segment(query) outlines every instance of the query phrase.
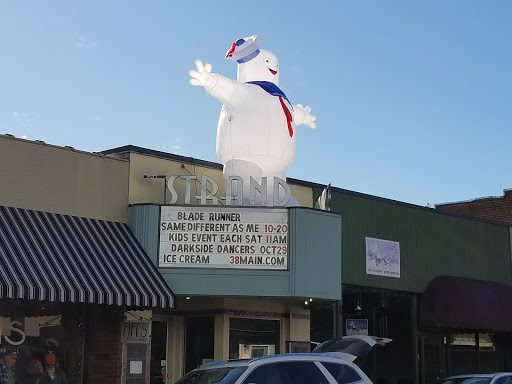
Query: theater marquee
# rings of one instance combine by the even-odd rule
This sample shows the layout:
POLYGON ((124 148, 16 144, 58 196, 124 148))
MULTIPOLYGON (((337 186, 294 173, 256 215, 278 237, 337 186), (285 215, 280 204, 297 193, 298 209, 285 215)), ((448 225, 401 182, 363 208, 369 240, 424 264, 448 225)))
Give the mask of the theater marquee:
POLYGON ((197 207, 161 206, 160 230, 159 267, 182 268, 213 268, 258 269, 284 270, 288 269, 288 209, 260 208, 225 208, 201 206, 197 207))

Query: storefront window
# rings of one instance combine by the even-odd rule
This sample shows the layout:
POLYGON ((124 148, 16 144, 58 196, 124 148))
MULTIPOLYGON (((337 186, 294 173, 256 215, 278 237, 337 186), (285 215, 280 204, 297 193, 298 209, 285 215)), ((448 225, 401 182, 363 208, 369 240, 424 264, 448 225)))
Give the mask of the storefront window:
MULTIPOLYGON (((451 336, 452 366, 452 374, 460 374, 477 371, 476 362, 476 348, 475 333, 468 334, 455 334, 451 336)), ((479 357, 479 362, 480 366, 478 370, 481 372, 494 372, 502 370, 501 357, 502 352, 500 346, 496 343, 497 339, 494 334, 482 333, 478 333, 479 341, 478 349, 479 357)))
POLYGON ((81 356, 77 343, 81 342, 78 331, 82 327, 79 307, 74 310, 63 311, 62 306, 41 304, 41 303, 4 302, 0 304, 0 342, 2 354, 6 351, 15 351, 17 358, 14 368, 17 382, 30 382, 32 377, 40 375, 45 364, 54 365, 57 371, 61 371, 68 378, 80 381, 81 356))
POLYGON ((280 320, 269 320, 242 318, 230 318, 229 342, 230 346, 229 355, 230 359, 243 358, 252 358, 275 354, 279 353, 280 335, 280 320))

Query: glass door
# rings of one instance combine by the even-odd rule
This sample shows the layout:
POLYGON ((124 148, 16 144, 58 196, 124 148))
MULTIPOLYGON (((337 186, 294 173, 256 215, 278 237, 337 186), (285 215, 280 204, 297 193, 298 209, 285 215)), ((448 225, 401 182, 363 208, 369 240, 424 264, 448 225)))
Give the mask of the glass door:
POLYGON ((215 322, 213 316, 209 317, 194 317, 186 318, 185 327, 185 373, 186 373, 206 363, 214 361, 214 326, 215 322))
POLYGON ((422 334, 420 337, 420 364, 421 384, 434 384, 446 376, 445 367, 446 367, 445 358, 445 351, 444 336, 436 334, 422 334))
POLYGON ((152 323, 151 346, 150 373, 150 384, 167 384, 167 331, 167 321, 157 321, 153 320, 152 323))

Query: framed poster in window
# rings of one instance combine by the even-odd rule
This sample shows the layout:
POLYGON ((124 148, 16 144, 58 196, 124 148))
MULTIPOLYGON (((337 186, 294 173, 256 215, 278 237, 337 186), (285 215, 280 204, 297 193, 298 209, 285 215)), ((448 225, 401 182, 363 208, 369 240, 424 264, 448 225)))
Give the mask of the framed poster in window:
POLYGON ((311 348, 310 342, 289 341, 286 342, 287 353, 309 353, 311 348))

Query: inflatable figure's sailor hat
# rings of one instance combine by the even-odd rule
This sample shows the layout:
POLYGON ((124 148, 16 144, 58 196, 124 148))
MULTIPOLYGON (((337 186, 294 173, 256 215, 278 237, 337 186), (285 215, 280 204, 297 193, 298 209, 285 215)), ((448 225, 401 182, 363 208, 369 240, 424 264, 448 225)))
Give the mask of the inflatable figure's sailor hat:
POLYGON ((260 38, 256 35, 240 39, 238 39, 226 53, 226 58, 233 61, 237 61, 237 80, 242 83, 258 81, 265 81, 273 83, 277 86, 279 85, 279 65, 277 57, 271 52, 264 49, 260 49, 260 38))
POLYGON ((247 37, 240 39, 233 43, 231 48, 226 52, 226 59, 236 61, 239 63, 244 63, 254 58, 259 54, 260 40, 259 36, 253 35, 254 36, 247 37))

